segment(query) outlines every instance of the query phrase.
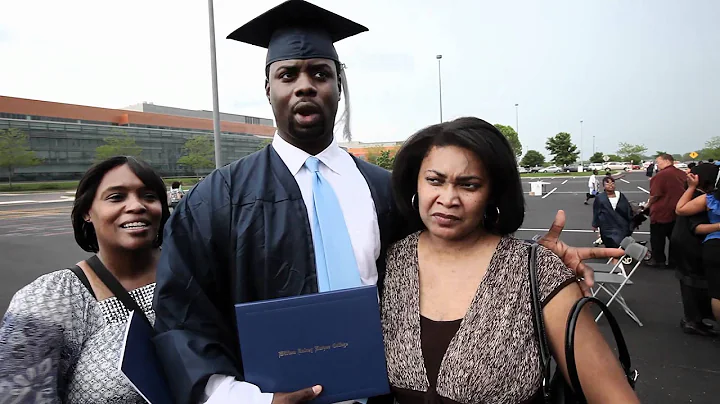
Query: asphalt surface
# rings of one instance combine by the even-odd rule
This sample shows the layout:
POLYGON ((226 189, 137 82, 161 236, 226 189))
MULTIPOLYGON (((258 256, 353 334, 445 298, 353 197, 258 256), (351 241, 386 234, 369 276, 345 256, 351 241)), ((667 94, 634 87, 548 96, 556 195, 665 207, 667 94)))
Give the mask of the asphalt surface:
MULTIPOLYGON (((653 269, 641 266, 633 276, 634 285, 626 287, 623 294, 627 302, 645 325, 640 327, 628 317, 620 307, 612 303, 611 308, 622 328, 633 362, 640 375, 636 389, 643 403, 720 403, 720 339, 716 339, 684 334, 679 327, 682 311, 678 284, 673 271, 653 269)), ((56 192, 52 193, 14 195, 0 194, 0 313, 4 313, 14 293, 20 288, 42 274, 72 265, 89 255, 75 244, 69 219, 73 193, 56 192)), ((525 238, 544 233, 550 225, 558 209, 564 209, 567 219, 562 238, 573 246, 590 246, 596 238, 591 229, 592 206, 583 205, 588 177, 539 178, 523 179, 527 209, 524 224, 516 236, 525 238), (529 196, 530 182, 540 180, 546 182, 544 196, 529 196)), ((631 173, 616 181, 617 189, 635 202, 647 200, 648 180, 643 173, 631 173)), ((649 225, 647 221, 634 235, 635 239, 649 241, 649 225)), ((599 325, 610 342, 614 346, 607 322, 601 318, 599 325)))

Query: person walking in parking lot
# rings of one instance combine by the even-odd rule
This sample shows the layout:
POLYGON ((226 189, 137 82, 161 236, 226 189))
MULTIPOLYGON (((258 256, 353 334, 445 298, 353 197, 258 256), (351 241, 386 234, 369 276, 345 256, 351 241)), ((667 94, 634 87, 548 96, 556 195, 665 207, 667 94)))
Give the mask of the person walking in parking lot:
POLYGON ((676 219, 675 207, 685 191, 686 173, 674 166, 674 157, 669 154, 661 154, 656 159, 658 171, 650 180, 650 197, 646 205, 650 212, 650 220, 651 244, 653 259, 647 262, 648 267, 664 267, 671 270, 675 265, 675 258, 673 250, 673 243, 670 239, 676 219), (666 238, 669 242, 668 255, 665 254, 666 238))
POLYGON ((595 197, 598 192, 599 184, 596 176, 598 175, 598 171, 597 170, 593 170, 593 174, 589 177, 588 184, 589 191, 586 195, 586 199, 584 203, 586 205, 588 205, 588 201, 593 198, 595 198, 595 197))

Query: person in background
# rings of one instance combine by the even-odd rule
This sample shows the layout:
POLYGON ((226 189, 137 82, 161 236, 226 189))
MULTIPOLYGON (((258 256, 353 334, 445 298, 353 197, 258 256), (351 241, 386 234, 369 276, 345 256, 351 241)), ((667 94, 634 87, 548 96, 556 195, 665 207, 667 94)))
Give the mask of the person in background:
POLYGON ((653 162, 651 162, 648 166, 646 170, 646 176, 649 177, 653 177, 654 172, 655 168, 655 163, 653 162))
POLYGON ((688 173, 688 188, 676 205, 677 215, 690 216, 706 211, 710 223, 698 225, 694 231, 698 234, 704 234, 702 259, 708 282, 708 291, 711 298, 711 307, 716 320, 720 322, 720 188, 718 183, 715 184, 715 189, 713 193, 706 193, 692 198, 700 182, 696 174, 688 173))
POLYGON ((664 267, 670 269, 676 266, 675 253, 672 242, 669 243, 668 254, 665 255, 666 239, 670 239, 675 221, 676 216, 675 209, 678 201, 685 191, 686 173, 674 166, 674 158, 669 154, 662 154, 656 158, 656 164, 659 170, 650 180, 650 196, 645 207, 650 211, 650 223, 652 259, 645 264, 651 267, 664 267))
POLYGON ((590 175, 588 182, 588 186, 589 190, 586 195, 586 199, 584 203, 587 206, 589 200, 595 197, 598 192, 599 184, 597 179, 598 171, 593 169, 592 175, 590 175))
POLYGON ((604 192, 597 195, 593 205, 593 213, 592 226, 595 231, 599 230, 603 245, 607 248, 619 248, 621 243, 624 238, 631 235, 633 231, 632 219, 633 215, 632 208, 627 198, 620 191, 616 190, 615 180, 611 177, 605 177, 603 180, 604 192))
MULTIPOLYGON (((145 402, 117 368, 129 312, 91 268, 86 260, 72 268, 54 271, 40 277, 16 293, 0 325, 0 402, 25 403, 112 404, 145 402)), ((113 157, 91 167, 79 182, 71 217, 76 242, 83 250, 96 254, 100 261, 128 292, 150 321, 154 321, 154 312, 151 307, 159 249, 163 240, 161 229, 169 215, 166 187, 161 178, 148 164, 132 157, 113 157)))
MULTIPOLYGON (((444 403, 543 403, 539 345, 534 327, 529 282, 528 243, 510 236, 523 224, 524 198, 513 152, 506 138, 491 124, 477 118, 461 118, 425 128, 408 139, 396 154, 393 172, 393 188, 400 211, 407 222, 419 225, 420 229, 392 245, 387 255, 381 310, 388 374, 395 401, 400 404, 444 403)), ((583 310, 578 321, 575 348, 579 378, 589 403, 639 403, 613 353, 588 310, 583 310)), ((537 275, 549 344, 562 373, 566 374, 564 349, 567 318, 573 305, 583 296, 576 277, 551 250, 541 247, 538 251, 537 275)))
POLYGON ((181 188, 181 183, 178 181, 174 181, 171 186, 171 189, 168 195, 169 203, 170 208, 174 210, 177 206, 182 198, 184 197, 184 193, 181 188))
MULTIPOLYGON (((708 278, 703 260, 703 241, 707 235, 697 233, 709 223, 708 212, 703 210, 692 215, 685 215, 679 214, 676 220, 671 239, 675 246, 683 252, 677 255, 677 276, 679 280, 684 313, 684 317, 680 320, 680 327, 685 333, 707 336, 717 335, 713 328, 706 325, 703 320, 713 317, 708 289, 708 278)), ((715 187, 715 180, 718 174, 718 166, 706 163, 702 163, 692 168, 691 173, 697 175, 698 183, 690 198, 694 198, 714 192, 715 187)))

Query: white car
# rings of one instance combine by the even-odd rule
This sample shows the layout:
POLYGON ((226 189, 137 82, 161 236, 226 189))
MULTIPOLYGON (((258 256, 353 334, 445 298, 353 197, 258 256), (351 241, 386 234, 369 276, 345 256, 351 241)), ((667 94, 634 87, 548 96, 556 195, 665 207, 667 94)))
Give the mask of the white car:
POLYGON ((629 164, 620 162, 608 162, 604 164, 603 169, 616 170, 621 170, 628 171, 632 168, 629 164))
POLYGON ((521 173, 527 173, 528 171, 525 167, 519 166, 518 167, 518 172, 521 173))
POLYGON ((549 166, 538 171, 541 173, 558 173, 562 171, 562 169, 556 166, 549 166))

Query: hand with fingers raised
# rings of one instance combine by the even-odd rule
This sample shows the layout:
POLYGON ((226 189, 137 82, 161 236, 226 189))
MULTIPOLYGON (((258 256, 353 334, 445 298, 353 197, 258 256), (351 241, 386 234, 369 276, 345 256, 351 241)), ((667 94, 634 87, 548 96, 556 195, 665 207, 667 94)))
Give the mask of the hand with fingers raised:
POLYGON ((616 248, 591 248, 587 247, 583 248, 570 246, 560 240, 561 233, 564 228, 566 219, 564 211, 559 210, 548 232, 538 240, 539 244, 549 249, 559 257, 560 257, 566 266, 574 271, 577 277, 580 282, 580 286, 585 296, 591 295, 590 289, 594 286, 594 270, 583 262, 588 259, 607 258, 611 257, 616 258, 622 257, 624 253, 622 249, 616 248))

